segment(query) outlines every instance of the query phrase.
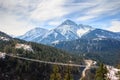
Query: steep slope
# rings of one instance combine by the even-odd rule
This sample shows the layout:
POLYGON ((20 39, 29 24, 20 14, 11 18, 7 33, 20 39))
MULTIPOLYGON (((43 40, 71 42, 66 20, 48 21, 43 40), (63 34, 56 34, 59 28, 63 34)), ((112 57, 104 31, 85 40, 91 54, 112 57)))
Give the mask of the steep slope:
POLYGON ((85 33, 91 30, 92 30, 94 29, 90 26, 80 24, 82 25, 78 25, 74 22, 70 20, 67 20, 65 21, 57 27, 56 28, 51 30, 47 33, 45 34, 41 40, 39 40, 39 43, 49 44, 57 42, 66 41, 74 40, 79 38, 85 33))
POLYGON ((67 20, 65 21, 55 29, 57 31, 63 35, 65 37, 67 37, 65 38, 69 40, 70 38, 70 40, 75 39, 77 39, 83 35, 83 34, 92 29, 92 27, 87 25, 81 25, 83 24, 78 25, 74 22, 70 20, 67 20), (72 37, 72 35, 73 35, 73 36, 72 37))
POLYGON ((49 31, 36 29, 34 31, 34 29, 28 32, 23 36, 21 36, 18 38, 28 41, 33 41, 38 43, 49 44, 50 44, 63 41, 67 41, 74 40, 79 38, 84 34, 94 29, 90 26, 86 25, 79 24, 81 25, 79 25, 74 22, 70 20, 65 20, 65 21, 55 28, 49 31))
POLYGON ((41 40, 40 39, 38 43, 49 44, 56 42, 63 41, 67 40, 66 39, 63 35, 55 30, 51 30, 46 34, 45 34, 41 40))
POLYGON ((78 27, 79 26, 75 23, 69 20, 64 21, 61 25, 60 25, 56 28, 54 29, 58 32, 62 34, 60 35, 62 35, 67 39, 65 40, 77 39, 78 37, 75 32, 76 32, 76 30, 78 27))
POLYGON ((110 31, 100 29, 96 29, 92 31, 91 31, 86 34, 85 34, 80 38, 85 39, 89 39, 102 38, 108 38, 120 40, 120 34, 115 33, 110 31))
POLYGON ((34 29, 33 29, 27 32, 23 35, 18 37, 18 38, 28 41, 37 41, 37 39, 35 38, 41 39, 44 34, 48 32, 48 30, 41 28, 36 28, 34 29))

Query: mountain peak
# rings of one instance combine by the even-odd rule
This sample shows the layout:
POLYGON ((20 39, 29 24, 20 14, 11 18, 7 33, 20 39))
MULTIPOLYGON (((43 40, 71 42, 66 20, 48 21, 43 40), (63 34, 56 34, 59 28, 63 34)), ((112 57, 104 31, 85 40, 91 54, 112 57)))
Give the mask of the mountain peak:
POLYGON ((78 25, 76 23, 71 20, 68 19, 64 21, 61 25, 78 25))
POLYGON ((32 29, 25 33, 26 35, 35 34, 33 35, 38 34, 42 34, 40 33, 44 31, 48 31, 48 30, 43 28, 37 27, 33 29, 32 29))
POLYGON ((30 30, 23 35, 22 36, 18 36, 18 38, 28 41, 32 41, 34 39, 38 37, 40 38, 41 37, 46 33, 48 32, 48 30, 43 28, 37 27, 35 28, 30 30))

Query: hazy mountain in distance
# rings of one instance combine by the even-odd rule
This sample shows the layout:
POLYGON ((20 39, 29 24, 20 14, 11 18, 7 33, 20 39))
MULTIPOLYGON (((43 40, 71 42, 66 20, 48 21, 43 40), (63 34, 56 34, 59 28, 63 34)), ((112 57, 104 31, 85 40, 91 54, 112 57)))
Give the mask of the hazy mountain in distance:
POLYGON ((43 35, 47 33, 49 31, 47 29, 39 28, 35 28, 27 32, 23 35, 18 37, 18 38, 28 41, 34 41, 35 38, 39 37, 41 39, 43 35))

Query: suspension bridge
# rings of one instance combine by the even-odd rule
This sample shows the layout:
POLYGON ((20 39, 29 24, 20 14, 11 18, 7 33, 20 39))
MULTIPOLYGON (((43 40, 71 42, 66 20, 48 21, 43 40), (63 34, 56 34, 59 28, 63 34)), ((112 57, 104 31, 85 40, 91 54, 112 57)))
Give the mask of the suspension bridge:
MULTIPOLYGON (((27 58, 25 57, 21 57, 16 55, 10 54, 4 54, 4 56, 6 56, 13 57, 18 59, 30 61, 35 62, 47 64, 56 65, 66 66, 77 67, 86 67, 88 65, 83 65, 75 64, 67 63, 53 62, 45 61, 34 59, 27 58)), ((91 68, 98 68, 98 66, 91 66, 91 68)))

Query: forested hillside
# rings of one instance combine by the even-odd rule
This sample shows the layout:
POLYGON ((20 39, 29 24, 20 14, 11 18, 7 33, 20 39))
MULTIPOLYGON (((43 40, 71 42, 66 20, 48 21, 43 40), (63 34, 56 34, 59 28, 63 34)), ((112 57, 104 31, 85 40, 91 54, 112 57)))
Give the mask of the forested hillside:
MULTIPOLYGON (((70 63, 68 62, 79 64, 84 64, 84 63, 83 59, 79 57, 72 54, 70 54, 64 51, 54 48, 50 46, 46 46, 44 45, 31 42, 27 42, 23 40, 15 39, 12 38, 8 36, 5 35, 7 34, 3 34, 0 36, 5 38, 8 40, 4 40, 3 38, 0 40, 0 50, 1 54, 3 52, 6 54, 10 54, 14 55, 31 59, 46 61, 53 62, 70 63)), ((28 60, 24 60, 12 57, 6 55, 5 57, 0 56, 0 80, 49 80, 49 79, 53 80, 53 78, 56 78, 52 75, 57 71, 52 70, 54 69, 53 65, 41 63, 36 62, 32 61, 34 62, 28 60)), ((69 75, 71 75, 71 78, 75 80, 79 79, 83 68, 75 67, 77 68, 71 67, 69 75)), ((65 78, 66 77, 67 77, 68 73, 66 70, 67 68, 67 66, 57 66, 59 70, 59 71, 56 72, 59 73, 61 77, 61 79, 60 80, 65 78), (65 74, 66 76, 64 76, 65 74)))
POLYGON ((120 41, 114 39, 104 38, 97 38, 95 39, 88 39, 90 40, 85 39, 81 39, 70 41, 65 42, 64 40, 64 42, 60 42, 56 44, 53 44, 53 46, 60 49, 65 50, 67 51, 75 54, 76 52, 76 55, 83 55, 84 57, 92 59, 98 61, 111 65, 115 65, 119 63, 120 61, 120 57, 119 59, 120 53, 120 41))
POLYGON ((62 79, 68 80, 68 79, 64 79, 68 77, 69 79, 69 75, 70 75, 72 80, 78 80, 80 77, 81 73, 84 68, 75 67, 61 66, 57 66, 56 64, 57 70, 54 66, 56 65, 51 65, 47 64, 34 62, 23 60, 22 60, 15 58, 9 57, 7 57, 3 59, 0 59, 0 80, 64 80, 62 79), (55 73, 55 77, 54 75, 55 73))

